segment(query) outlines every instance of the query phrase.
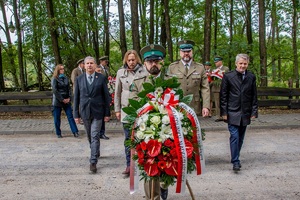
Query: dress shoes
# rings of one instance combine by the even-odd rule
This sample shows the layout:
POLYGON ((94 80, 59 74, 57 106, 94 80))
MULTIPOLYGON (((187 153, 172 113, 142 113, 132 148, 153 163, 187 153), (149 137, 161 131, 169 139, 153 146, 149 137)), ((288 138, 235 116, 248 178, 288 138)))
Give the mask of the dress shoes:
POLYGON ((74 137, 77 138, 79 137, 79 133, 77 131, 75 134, 74 132, 74 137))
POLYGON ((240 163, 237 163, 233 164, 233 171, 240 171, 241 165, 240 163))
POLYGON ((96 173, 97 171, 96 163, 92 163, 91 165, 90 163, 90 170, 92 173, 96 173))
POLYGON ((103 139, 108 140, 110 138, 108 137, 107 136, 103 134, 104 135, 100 135, 100 139, 103 139))
POLYGON ((63 138, 62 135, 57 135, 57 138, 63 138))
POLYGON ((129 175, 130 173, 130 167, 128 167, 130 166, 126 167, 125 171, 122 172, 122 174, 129 175))
POLYGON ((168 196, 168 189, 166 189, 160 188, 161 194, 161 198, 164 200, 166 200, 168 196))
POLYGON ((216 122, 225 121, 222 119, 224 118, 219 118, 214 121, 216 122))

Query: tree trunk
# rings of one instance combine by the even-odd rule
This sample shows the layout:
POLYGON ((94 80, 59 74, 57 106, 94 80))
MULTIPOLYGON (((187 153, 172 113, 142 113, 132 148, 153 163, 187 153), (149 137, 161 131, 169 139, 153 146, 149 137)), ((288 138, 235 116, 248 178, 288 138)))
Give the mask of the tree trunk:
POLYGON ((12 75, 14 84, 16 88, 18 88, 20 87, 19 82, 17 75, 16 67, 14 59, 14 54, 12 46, 11 38, 9 33, 9 29, 6 17, 6 12, 5 8, 4 1, 0 1, 0 2, 4 24, 5 28, 5 32, 8 48, 6 50, 7 54, 8 54, 10 66, 9 68, 12 75))
POLYGON ((125 24, 124 15, 123 0, 118 0, 118 6, 119 16, 120 32, 120 47, 122 54, 122 58, 124 58, 124 56, 127 50, 126 37, 126 31, 125 24))
MULTIPOLYGON (((275 53, 275 48, 276 48, 275 44, 276 38, 276 27, 277 21, 276 12, 276 1, 274 0, 272 0, 271 21, 271 32, 272 36, 271 38, 272 48, 275 53)), ((277 76, 276 70, 276 66, 275 61, 276 63, 276 59, 275 55, 270 56, 272 57, 271 63, 272 65, 272 80, 275 81, 277 76)))
POLYGON ((252 53, 253 49, 253 45, 252 28, 252 18, 251 11, 252 9, 251 0, 246 0, 246 30, 247 40, 248 44, 247 53, 250 57, 250 61, 252 61, 249 63, 253 63, 253 58, 252 53))
POLYGON ((37 78, 39 89, 39 91, 43 91, 44 90, 43 83, 43 79, 42 60, 42 43, 41 38, 38 33, 40 32, 37 30, 41 30, 41 28, 39 24, 37 22, 36 9, 35 2, 29 2, 32 20, 33 25, 32 30, 33 39, 32 44, 33 42, 34 55, 34 59, 33 63, 35 64, 37 74, 37 78))
POLYGON ((211 45, 211 27, 212 11, 212 7, 213 1, 211 0, 206 0, 205 3, 205 10, 204 27, 204 53, 202 57, 202 60, 203 62, 210 61, 211 45))
POLYGON ((149 21, 150 19, 149 26, 150 26, 149 29, 149 44, 153 44, 154 42, 154 0, 150 0, 150 17, 149 21))
POLYGON ((259 43, 260 61, 260 74, 261 78, 260 85, 262 87, 267 87, 268 80, 267 79, 267 62, 266 45, 266 41, 265 36, 266 38, 265 29, 265 8, 264 1, 258 1, 259 9, 259 43))
MULTIPOLYGON (((166 47, 166 39, 167 41, 166 36, 167 38, 166 33, 166 27, 165 20, 166 22, 165 17, 165 12, 166 11, 162 10, 161 17, 161 33, 160 38, 161 44, 165 49, 166 47)), ((160 2, 162 7, 164 6, 164 0, 160 0, 162 1, 160 2)))
POLYGON ((232 60, 231 62, 232 54, 232 50, 233 46, 232 45, 233 41, 232 43, 233 39, 233 26, 234 22, 233 11, 233 0, 230 0, 230 18, 229 33, 229 46, 230 48, 228 52, 228 57, 229 59, 228 66, 231 71, 232 60))
POLYGON ((170 23, 169 8, 169 0, 164 0, 165 17, 166 36, 166 38, 168 46, 167 46, 169 57, 169 61, 172 62, 173 62, 173 48, 172 44, 171 27, 170 23))
POLYGON ((22 40, 22 35, 21 30, 22 32, 20 25, 20 20, 18 10, 17 0, 13 0, 13 7, 14 15, 16 26, 18 42, 18 48, 17 46, 18 52, 18 58, 19 68, 21 87, 22 92, 28 91, 27 90, 26 82, 25 78, 25 74, 23 62, 23 57, 22 40))
POLYGON ((146 10, 146 4, 144 0, 140 0, 139 7, 140 13, 141 29, 141 47, 146 46, 147 31, 146 26, 147 22, 146 15, 147 15, 146 10))
POLYGON ((218 54, 217 53, 217 40, 218 24, 218 5, 217 0, 215 0, 215 8, 214 23, 214 55, 218 54))
MULTIPOLYGON (((109 7, 110 0, 107 0, 107 2, 106 4, 106 0, 102 0, 103 17, 104 23, 104 43, 105 45, 104 50, 104 54, 109 57, 110 55, 110 48, 109 31, 109 9, 110 5, 109 7)), ((98 30, 97 33, 98 35, 98 30)))
POLYGON ((140 52, 140 42, 139 29, 139 25, 138 4, 138 0, 130 0, 131 10, 131 23, 132 33, 133 49, 137 51, 138 52, 140 52))
MULTIPOLYGON (((93 2, 88 2, 88 4, 87 6, 90 18, 90 28, 91 32, 92 44, 95 54, 95 58, 97 63, 99 62, 100 53, 99 46, 99 41, 98 26, 97 19, 98 17, 97 12, 95 15, 94 6, 92 3, 93 2)), ((103 14, 104 12, 105 14, 105 6, 104 8, 102 3, 103 14)), ((103 15, 104 19, 104 24, 105 22, 105 18, 103 15)), ((103 1, 102 2, 103 4, 103 1)))
POLYGON ((293 50, 294 66, 294 79, 296 83, 296 88, 299 88, 299 76, 298 61, 297 44, 297 36, 298 22, 298 18, 297 7, 299 7, 299 1, 297 0, 293 0, 293 18, 292 35, 293 50))

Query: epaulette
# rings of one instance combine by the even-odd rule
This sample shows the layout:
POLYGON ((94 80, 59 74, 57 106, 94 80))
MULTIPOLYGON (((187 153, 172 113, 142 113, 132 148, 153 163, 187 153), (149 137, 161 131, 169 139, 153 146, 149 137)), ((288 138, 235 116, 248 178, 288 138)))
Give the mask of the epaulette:
POLYGON ((179 61, 180 60, 176 61, 170 64, 170 66, 176 64, 180 63, 179 62, 179 61))

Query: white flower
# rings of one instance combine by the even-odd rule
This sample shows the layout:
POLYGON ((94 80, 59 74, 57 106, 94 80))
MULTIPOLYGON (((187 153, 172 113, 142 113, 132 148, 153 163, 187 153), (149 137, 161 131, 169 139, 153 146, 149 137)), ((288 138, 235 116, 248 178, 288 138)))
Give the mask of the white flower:
POLYGON ((156 94, 160 96, 163 92, 163 88, 162 87, 158 87, 155 92, 156 94))
POLYGON ((150 126, 151 131, 152 129, 154 132, 156 128, 155 127, 152 123, 150 126))
POLYGON ((143 122, 142 122, 139 127, 140 131, 145 131, 146 129, 146 124, 143 122))
POLYGON ((181 121, 184 117, 183 114, 180 112, 178 112, 179 118, 181 121))
POLYGON ((168 123, 169 125, 170 121, 169 116, 165 115, 164 115, 162 119, 162 123, 167 125, 168 123))
POLYGON ((150 119, 150 120, 153 124, 158 125, 161 121, 159 116, 155 116, 150 119))
POLYGON ((148 143, 150 139, 154 139, 154 138, 153 134, 147 134, 143 135, 146 137, 144 139, 145 143, 148 143))
POLYGON ((186 127, 182 127, 183 134, 186 135, 188 134, 188 131, 186 127))
POLYGON ((140 124, 143 123, 147 122, 148 118, 149 115, 147 114, 143 114, 145 115, 140 116, 137 121, 137 126, 138 126, 142 125, 140 124))
POLYGON ((162 114, 166 115, 167 114, 167 110, 165 109, 164 105, 160 104, 158 107, 159 112, 162 114))
POLYGON ((145 138, 144 133, 141 131, 137 131, 136 136, 137 138, 141 140, 145 138))

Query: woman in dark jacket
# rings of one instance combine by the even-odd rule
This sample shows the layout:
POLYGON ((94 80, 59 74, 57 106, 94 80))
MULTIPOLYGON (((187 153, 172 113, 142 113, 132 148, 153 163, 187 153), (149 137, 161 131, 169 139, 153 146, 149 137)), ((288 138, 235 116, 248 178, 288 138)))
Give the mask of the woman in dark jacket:
POLYGON ((74 120, 72 112, 71 99, 71 89, 70 85, 69 80, 64 74, 64 67, 62 64, 58 64, 55 69, 53 75, 53 77, 51 83, 53 94, 53 101, 52 99, 53 111, 54 123, 57 137, 62 138, 60 126, 61 124, 61 112, 63 108, 65 112, 68 119, 69 124, 74 137, 78 137, 79 136, 78 131, 78 129, 74 120))

